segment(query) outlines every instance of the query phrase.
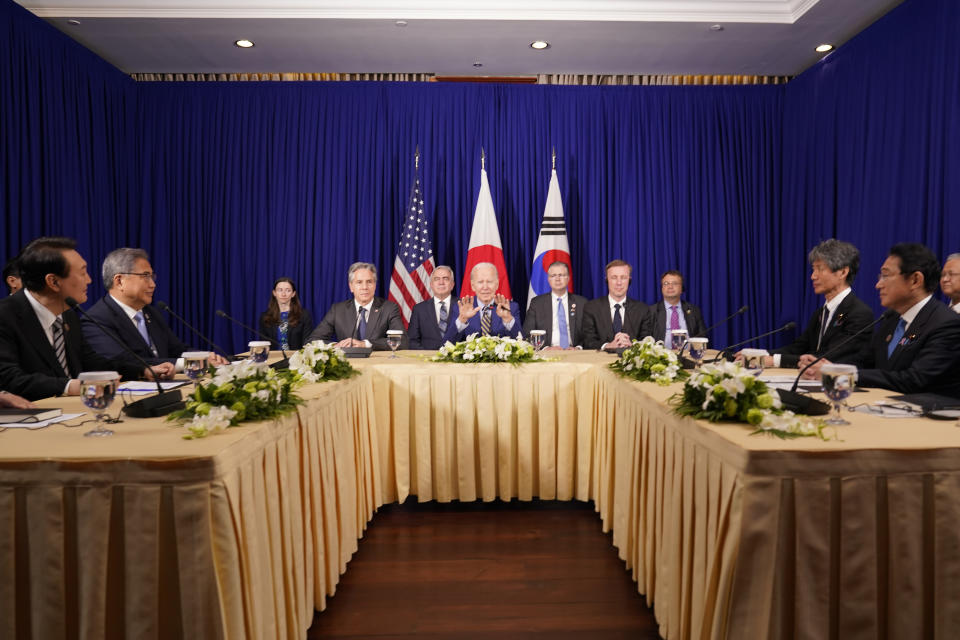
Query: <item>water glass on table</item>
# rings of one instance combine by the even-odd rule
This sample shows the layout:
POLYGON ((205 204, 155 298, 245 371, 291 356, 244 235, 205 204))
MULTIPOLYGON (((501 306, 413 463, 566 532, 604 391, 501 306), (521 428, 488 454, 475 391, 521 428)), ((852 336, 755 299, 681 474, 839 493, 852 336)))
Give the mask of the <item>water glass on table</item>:
POLYGON ((823 393, 831 400, 834 408, 834 416, 824 421, 831 425, 846 425, 850 423, 841 417, 840 408, 845 405, 845 401, 852 393, 857 383, 858 371, 855 365, 831 363, 822 366, 820 370, 823 393))
POLYGON ((269 356, 270 346, 270 341, 250 341, 248 344, 251 362, 260 363, 266 362, 269 356))
POLYGON ((545 339, 546 331, 537 329, 530 331, 529 341, 535 350, 536 351, 540 351, 545 345, 545 339))
POLYGON ((744 366, 751 374, 758 376, 762 374, 764 367, 764 358, 769 355, 767 350, 763 349, 744 349, 740 352, 743 357, 744 366))
POLYGON ((671 341, 670 347, 675 353, 679 355, 688 340, 688 333, 686 330, 678 329, 671 330, 671 341))
POLYGON ((397 358, 396 351, 399 347, 402 341, 403 334, 403 330, 387 330, 386 335, 387 343, 392 352, 391 358, 397 358))
POLYGON ((208 368, 209 352, 199 351, 182 352, 182 357, 184 361, 184 372, 186 376, 194 382, 196 388, 199 379, 204 375, 208 368))
POLYGON ((100 437, 113 435, 114 431, 104 428, 103 423, 106 416, 106 410, 113 401, 120 381, 120 374, 115 371, 94 371, 79 373, 80 396, 82 403, 87 407, 94 411, 96 422, 95 428, 85 433, 84 436, 100 437))
POLYGON ((687 340, 687 348, 691 358, 695 363, 697 369, 699 369, 703 359, 708 343, 708 338, 702 337, 692 337, 687 340))

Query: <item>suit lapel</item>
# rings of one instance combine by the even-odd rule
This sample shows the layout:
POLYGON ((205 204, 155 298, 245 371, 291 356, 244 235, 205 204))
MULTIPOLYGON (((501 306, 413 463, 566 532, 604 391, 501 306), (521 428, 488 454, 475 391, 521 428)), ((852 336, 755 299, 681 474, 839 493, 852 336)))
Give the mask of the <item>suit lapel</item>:
MULTIPOLYGON (((113 326, 117 327, 118 333, 121 340, 128 345, 140 345, 144 349, 149 351, 149 347, 146 343, 134 324, 129 317, 109 294, 104 299, 107 307, 114 316, 113 326)), ((154 336, 150 329, 150 324, 148 321, 147 326, 149 335, 154 336)), ((144 318, 149 318, 144 309, 144 318)))
POLYGON ((833 338, 846 321, 849 309, 852 305, 852 298, 854 294, 851 292, 844 298, 838 306, 826 329, 823 334, 821 342, 821 349, 833 338))
MULTIPOLYGON (((934 310, 934 304, 935 300, 931 299, 919 312, 907 328, 905 332, 900 345, 895 348, 889 359, 889 365, 893 365, 907 354, 911 352, 923 334, 927 324, 934 310)), ((899 321, 899 316, 892 325, 893 329, 899 321)))
POLYGON ((655 322, 653 330, 653 337, 657 340, 662 340, 666 335, 666 328, 667 324, 666 313, 666 308, 662 299, 657 305, 655 315, 655 322))
POLYGON ((27 293, 24 291, 21 295, 22 299, 18 301, 17 315, 20 319, 20 326, 26 339, 26 344, 33 348, 46 364, 54 371, 62 371, 61 367, 52 346, 43 329, 37 316, 26 297, 27 293))
POLYGON ((82 334, 78 318, 72 311, 65 311, 62 315, 64 322, 64 330, 65 348, 69 370, 71 371, 66 372, 68 377, 74 377, 82 371, 81 352, 82 334))

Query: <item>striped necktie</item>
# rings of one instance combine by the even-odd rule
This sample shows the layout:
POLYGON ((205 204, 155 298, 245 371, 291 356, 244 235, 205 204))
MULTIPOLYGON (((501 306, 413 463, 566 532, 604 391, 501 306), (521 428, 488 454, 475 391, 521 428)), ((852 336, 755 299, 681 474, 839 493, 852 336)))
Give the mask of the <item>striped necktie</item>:
POLYGON ((490 311, 489 307, 483 307, 481 310, 481 321, 480 319, 481 334, 485 336, 490 335, 491 329, 491 322, 490 311))
POLYGON ((445 302, 441 301, 439 309, 439 319, 438 326, 440 330, 441 334, 445 334, 448 324, 448 313, 445 302))
POLYGON ((53 334, 53 347, 59 363, 64 373, 68 376, 70 375, 65 351, 64 323, 62 317, 58 316, 55 320, 52 326, 53 334))

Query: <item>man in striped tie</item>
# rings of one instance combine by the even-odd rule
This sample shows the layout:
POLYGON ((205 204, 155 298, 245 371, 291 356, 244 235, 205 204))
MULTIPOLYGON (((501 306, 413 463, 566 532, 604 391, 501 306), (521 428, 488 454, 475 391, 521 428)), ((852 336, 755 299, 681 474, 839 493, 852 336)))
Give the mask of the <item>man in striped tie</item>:
POLYGON ((409 347, 414 350, 437 350, 447 341, 455 341, 458 333, 455 325, 456 304, 451 294, 456 280, 451 266, 439 265, 433 271, 430 276, 431 297, 416 304, 413 308, 408 329, 409 347))
POLYGON ((521 328, 519 308, 518 304, 497 293, 499 285, 499 277, 496 266, 487 262, 481 262, 474 266, 470 275, 471 286, 477 297, 465 296, 458 301, 458 316, 456 320, 456 327, 459 333, 458 340, 465 340, 470 334, 491 335, 506 337, 518 337, 521 328))
POLYGON ((82 304, 87 298, 87 288, 91 281, 87 271, 87 264, 77 251, 74 239, 60 237, 43 237, 31 242, 21 254, 20 267, 24 289, 0 301, 0 388, 30 400, 54 396, 79 394, 80 388, 77 376, 81 371, 116 370, 125 378, 153 377, 151 372, 133 361, 108 359, 97 354, 84 340, 78 319, 66 301, 71 298, 82 304))

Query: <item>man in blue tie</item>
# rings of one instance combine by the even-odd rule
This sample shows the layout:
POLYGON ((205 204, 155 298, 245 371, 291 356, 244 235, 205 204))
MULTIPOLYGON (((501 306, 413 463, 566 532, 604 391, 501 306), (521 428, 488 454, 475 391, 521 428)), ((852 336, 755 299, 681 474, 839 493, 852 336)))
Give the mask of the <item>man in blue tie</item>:
MULTIPOLYGON (((168 326, 160 312, 152 306, 157 277, 151 265, 147 252, 138 248, 119 248, 109 253, 102 264, 102 280, 108 293, 85 313, 81 321, 84 337, 94 350, 108 358, 128 358, 118 342, 122 343, 148 363, 161 377, 169 378, 177 371, 183 371, 182 352, 194 350, 181 341, 168 326), (110 335, 104 332, 101 326, 106 328, 110 335)), ((211 352, 209 361, 215 365, 225 364, 227 360, 211 352)))
POLYGON ((308 337, 307 342, 318 340, 329 341, 336 338, 340 347, 371 347, 375 350, 390 350, 386 338, 387 330, 403 330, 400 349, 407 349, 408 341, 401 313, 397 303, 375 296, 377 281, 377 270, 374 264, 363 262, 355 262, 348 268, 348 286, 354 298, 333 304, 318 325, 308 337))
POLYGON ((606 267, 606 278, 609 295, 589 301, 585 307, 583 323, 584 341, 584 348, 590 349, 615 350, 630 346, 632 340, 645 336, 642 331, 648 324, 649 305, 626 296, 632 279, 632 267, 625 261, 617 259, 608 263, 606 267))
POLYGON ((415 305, 412 310, 410 322, 408 329, 409 348, 415 350, 437 350, 447 341, 455 341, 458 333, 455 322, 457 310, 457 306, 451 294, 455 281, 452 268, 445 265, 438 265, 430 275, 431 297, 415 305))
POLYGON ((547 272, 548 281, 552 291, 535 297, 530 302, 523 325, 523 333, 528 339, 532 330, 542 330, 546 332, 546 349, 581 348, 583 339, 582 332, 583 311, 587 301, 585 297, 569 293, 568 288, 570 277, 568 264, 558 261, 549 265, 547 272))
POLYGON ((499 277, 496 266, 491 263, 482 262, 474 265, 470 275, 471 286, 477 297, 465 296, 458 301, 458 316, 455 321, 458 332, 458 340, 465 340, 470 334, 493 335, 504 337, 517 337, 520 333, 521 324, 518 304, 497 293, 499 286, 499 277))
MULTIPOLYGON (((960 316, 932 296, 941 275, 939 261, 933 252, 922 244, 902 243, 893 246, 881 268, 876 286, 881 304, 889 310, 888 315, 876 328, 869 343, 859 354, 844 361, 858 366, 860 386, 885 388, 904 393, 930 392, 960 398, 960 316)), ((824 360, 809 369, 805 376, 811 378, 819 377, 819 367, 828 362, 824 360)))

